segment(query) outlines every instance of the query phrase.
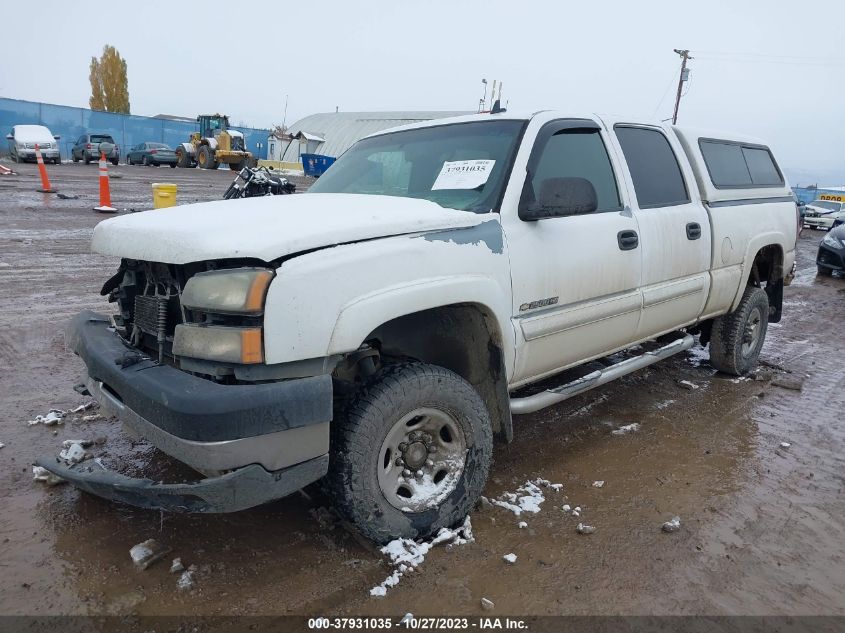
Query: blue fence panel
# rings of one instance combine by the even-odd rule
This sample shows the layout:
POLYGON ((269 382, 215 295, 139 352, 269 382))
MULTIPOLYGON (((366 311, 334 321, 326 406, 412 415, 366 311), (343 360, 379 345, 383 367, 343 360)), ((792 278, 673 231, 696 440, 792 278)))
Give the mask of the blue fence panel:
MULTIPOLYGON (((142 142, 163 142, 173 146, 189 140, 190 134, 198 130, 198 124, 193 123, 133 115, 126 115, 60 105, 0 98, 0 130, 5 138, 15 124, 38 124, 47 126, 53 134, 61 136, 60 145, 63 159, 70 159, 70 149, 81 135, 88 133, 102 133, 111 135, 120 147, 121 158, 125 157, 128 149, 142 142)), ((260 158, 264 158, 266 141, 270 131, 262 129, 235 127, 244 134, 246 148, 260 158)), ((8 143, 0 141, 0 155, 9 155, 8 143)))

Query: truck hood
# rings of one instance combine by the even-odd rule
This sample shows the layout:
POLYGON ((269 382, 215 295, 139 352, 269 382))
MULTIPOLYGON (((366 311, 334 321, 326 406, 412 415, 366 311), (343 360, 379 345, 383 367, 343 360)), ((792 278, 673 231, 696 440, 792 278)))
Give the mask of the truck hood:
POLYGON ((445 208, 426 200, 372 195, 316 193, 215 201, 148 211, 109 219, 99 223, 93 232, 92 249, 95 253, 139 260, 178 264, 217 259, 256 258, 268 262, 287 255, 323 247, 382 237, 475 226, 485 219, 484 215, 445 208))

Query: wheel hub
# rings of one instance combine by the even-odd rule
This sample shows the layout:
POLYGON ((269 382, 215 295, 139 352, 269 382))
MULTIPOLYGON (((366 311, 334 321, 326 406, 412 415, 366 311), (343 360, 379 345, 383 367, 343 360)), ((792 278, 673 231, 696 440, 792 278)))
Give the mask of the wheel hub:
POLYGON ((410 469, 416 470, 423 466, 428 456, 428 448, 425 442, 421 441, 416 441, 408 445, 402 453, 402 457, 405 464, 410 469))
POLYGON ((382 445, 378 476, 379 486, 386 499, 390 504, 404 512, 420 512, 437 506, 454 490, 463 472, 467 450, 464 434, 458 422, 449 413, 431 408, 419 408, 401 417, 388 432, 382 445))

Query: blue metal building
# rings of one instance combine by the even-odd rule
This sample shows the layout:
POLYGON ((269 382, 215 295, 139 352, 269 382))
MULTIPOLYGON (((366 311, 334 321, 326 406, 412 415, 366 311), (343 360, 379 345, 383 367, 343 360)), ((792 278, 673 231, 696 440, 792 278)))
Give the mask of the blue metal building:
MULTIPOLYGON (((179 143, 188 141, 191 133, 199 130, 198 124, 189 121, 119 114, 74 107, 4 98, 0 98, 0 130, 4 138, 11 130, 12 126, 22 124, 34 124, 47 126, 53 134, 61 136, 60 143, 62 158, 69 161, 71 147, 80 136, 86 133, 102 133, 111 135, 120 148, 121 160, 125 155, 128 149, 140 143, 149 141, 166 143, 172 147, 179 143)), ((267 142, 268 130, 232 126, 244 134, 246 149, 263 158, 260 148, 267 142)), ((8 144, 3 137, 0 141, 0 155, 9 155, 8 144)))

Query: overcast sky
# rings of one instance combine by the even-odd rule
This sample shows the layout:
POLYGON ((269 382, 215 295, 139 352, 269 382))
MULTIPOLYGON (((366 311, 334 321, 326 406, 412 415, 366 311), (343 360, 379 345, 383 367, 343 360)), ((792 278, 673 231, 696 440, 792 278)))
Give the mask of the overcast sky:
POLYGON ((689 48, 693 57, 690 81, 680 109, 679 123, 742 132, 768 140, 783 166, 845 180, 845 3, 832 0, 752 0, 677 2, 460 1, 407 2, 403 1, 191 2, 148 0, 133 3, 50 0, 27 2, 7 0, 3 7, 3 51, 0 66, 0 96, 88 107, 88 65, 107 43, 115 46, 127 61, 132 113, 146 115, 165 113, 193 117, 202 112, 228 112, 233 122, 261 127, 282 123, 285 95, 289 95, 287 124, 314 112, 370 110, 475 110, 482 93, 481 78, 504 82, 503 98, 513 110, 561 109, 576 112, 605 112, 660 119, 671 117, 680 59, 671 49, 689 48))

